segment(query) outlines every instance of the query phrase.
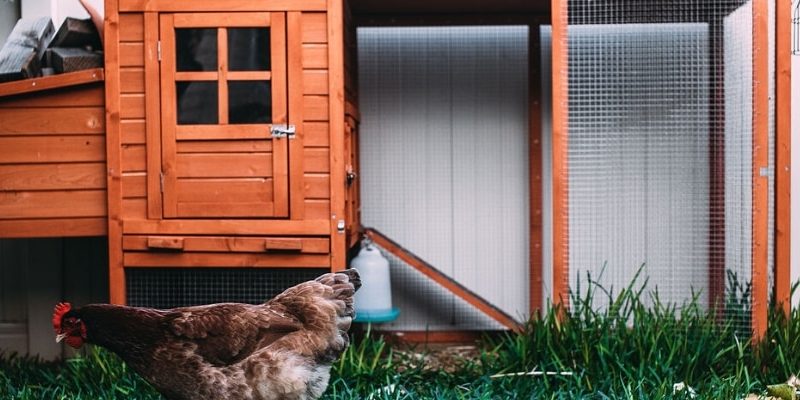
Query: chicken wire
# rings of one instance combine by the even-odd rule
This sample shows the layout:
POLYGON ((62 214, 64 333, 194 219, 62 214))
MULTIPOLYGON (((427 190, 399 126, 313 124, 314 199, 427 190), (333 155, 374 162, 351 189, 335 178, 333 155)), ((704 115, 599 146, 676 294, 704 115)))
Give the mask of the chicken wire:
MULTIPOLYGON (((361 190, 363 224, 378 230, 512 316, 524 319, 528 313, 529 230, 528 147, 528 26, 461 26, 457 27, 400 27, 358 28, 359 69, 361 190)), ((400 330, 467 330, 496 329, 502 327, 396 258, 390 256, 394 305, 402 310, 399 319, 385 327, 400 330)))
POLYGON ((312 268, 275 268, 265 269, 247 268, 126 268, 126 284, 128 304, 132 306, 152 307, 162 309, 225 302, 236 302, 258 304, 270 299, 293 285, 310 280, 330 271, 326 269, 312 268))
MULTIPOLYGON (((719 304, 726 315, 745 331, 750 322, 752 273, 752 146, 753 106, 752 5, 750 1, 713 0, 633 1, 567 0, 567 45, 567 67, 553 73, 553 79, 568 79, 568 109, 567 176, 557 177, 568 182, 567 213, 556 218, 568 224, 568 285, 586 290, 588 277, 615 293, 629 284, 640 268, 650 290, 657 290, 661 301, 682 304, 696 296, 701 305, 719 304)), ((774 124, 774 102, 770 102, 770 125, 774 124)), ((774 215, 774 201, 769 202, 769 216, 774 215)), ((601 308, 607 299, 594 299, 601 308)))

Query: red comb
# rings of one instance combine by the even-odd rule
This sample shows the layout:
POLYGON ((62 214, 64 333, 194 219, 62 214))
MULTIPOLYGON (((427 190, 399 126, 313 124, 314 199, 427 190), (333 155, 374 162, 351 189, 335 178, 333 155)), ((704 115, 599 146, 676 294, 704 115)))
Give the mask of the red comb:
POLYGON ((64 314, 71 310, 71 306, 70 303, 63 303, 63 302, 56 305, 53 316, 52 320, 54 328, 56 333, 60 333, 61 324, 61 320, 64 314))

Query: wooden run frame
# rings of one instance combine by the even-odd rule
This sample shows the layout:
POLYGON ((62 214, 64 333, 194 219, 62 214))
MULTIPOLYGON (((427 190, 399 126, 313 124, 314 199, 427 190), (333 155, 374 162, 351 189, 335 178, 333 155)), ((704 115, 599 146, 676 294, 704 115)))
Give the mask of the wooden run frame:
POLYGON ((105 0, 104 45, 106 80, 105 86, 106 128, 107 133, 106 145, 108 180, 107 179, 108 207, 109 274, 110 302, 116 304, 126 304, 125 272, 123 262, 122 246, 121 189, 121 146, 119 133, 120 121, 120 88, 119 9, 117 0, 105 0))
POLYGON ((775 162, 775 251, 774 295, 776 303, 788 317, 791 311, 791 270, 790 259, 791 247, 790 238, 791 212, 790 208, 791 138, 791 41, 790 37, 792 9, 790 1, 776 1, 775 23, 776 27, 775 39, 776 53, 776 100, 775 117, 776 121, 775 162))
POLYGON ((752 276, 753 290, 752 295, 751 326, 756 342, 763 337, 767 330, 768 296, 768 186, 769 174, 763 172, 768 170, 769 156, 769 69, 768 0, 753 0, 752 26, 753 32, 752 54, 753 60, 753 122, 752 175, 753 184, 752 217, 752 276))
POLYGON ((569 221, 568 206, 568 86, 566 70, 568 66, 568 17, 567 0, 553 0, 551 5, 552 43, 552 104, 553 111, 552 146, 552 218, 553 224, 552 235, 553 249, 552 294, 552 301, 555 306, 569 307, 569 248, 568 225, 569 221))

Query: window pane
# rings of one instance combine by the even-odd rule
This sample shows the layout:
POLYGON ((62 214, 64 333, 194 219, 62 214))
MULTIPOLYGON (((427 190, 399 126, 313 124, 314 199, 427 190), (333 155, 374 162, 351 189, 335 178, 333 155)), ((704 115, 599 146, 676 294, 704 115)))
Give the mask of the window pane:
POLYGON ((270 123, 272 118, 271 111, 271 85, 270 81, 228 81, 229 103, 229 124, 270 123))
POLYGON ((270 32, 268 28, 228 28, 228 34, 229 70, 234 71, 265 71, 270 70, 270 32))
POLYGON ((194 28, 186 29, 183 28, 175 30, 176 50, 176 63, 177 71, 217 71, 217 29, 213 28, 194 28))
POLYGON ((215 81, 187 81, 185 82, 176 82, 177 104, 177 118, 178 124, 184 125, 199 124, 218 124, 218 83, 215 81))

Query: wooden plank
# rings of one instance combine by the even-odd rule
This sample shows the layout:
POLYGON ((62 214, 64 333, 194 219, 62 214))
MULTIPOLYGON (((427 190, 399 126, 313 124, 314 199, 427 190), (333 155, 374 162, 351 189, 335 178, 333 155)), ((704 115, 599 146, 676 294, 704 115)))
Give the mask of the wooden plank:
MULTIPOLYGON (((142 42, 124 42, 119 44, 119 67, 142 67, 144 64, 144 47, 142 42)), ((108 66, 107 61, 105 66, 108 66)))
POLYGON ((124 252, 124 264, 128 267, 152 267, 161 268, 165 265, 172 267, 187 267, 191 268, 204 267, 226 267, 249 268, 279 267, 306 268, 330 267, 330 258, 326 255, 292 254, 276 253, 272 254, 242 253, 185 253, 157 252, 153 253, 139 252, 124 252))
POLYGON ((726 144, 725 125, 726 121, 725 98, 725 35, 722 20, 717 20, 709 24, 709 80, 711 89, 710 93, 709 106, 708 163, 709 175, 708 192, 708 237, 707 241, 708 255, 708 301, 709 309, 719 316, 724 315, 726 288, 726 206, 726 144))
POLYGON ((776 303, 788 318, 791 312, 791 240, 791 127, 792 111, 791 102, 792 98, 791 87, 791 23, 791 2, 783 1, 776 1, 776 101, 775 116, 776 120, 775 179, 775 269, 774 278, 776 303))
POLYGON ((259 203, 268 204, 273 198, 273 184, 271 179, 250 179, 246 180, 240 179, 200 180, 187 180, 179 179, 177 183, 177 202, 182 203, 220 203, 220 207, 232 207, 238 203, 259 203))
POLYGON ((295 251, 300 252, 303 247, 302 241, 297 238, 268 238, 264 240, 264 248, 268 251, 295 251))
POLYGON ((329 124, 326 122, 303 122, 304 138, 304 142, 306 146, 313 147, 329 147, 329 124))
POLYGON ((177 153, 250 153, 256 152, 263 153, 272 152, 272 140, 236 140, 234 141, 181 141, 177 143, 177 153))
POLYGON ((305 79, 302 67, 302 41, 303 19, 302 14, 297 12, 290 12, 287 16, 287 77, 289 85, 288 96, 288 102, 290 113, 289 123, 296 126, 298 130, 295 139, 289 141, 289 175, 290 219, 300 220, 305 218, 305 202, 302 185, 305 160, 304 159, 305 131, 302 89, 305 83, 305 79))
POLYGON ((54 47, 47 50, 47 56, 56 74, 68 73, 85 70, 101 68, 103 65, 103 57, 102 52, 96 51, 91 51, 83 48, 61 47, 54 47))
POLYGON ((307 219, 314 220, 326 218, 330 217, 330 199, 306 199, 304 202, 305 218, 307 219))
MULTIPOLYGON (((345 220, 345 200, 344 175, 345 171, 344 136, 344 35, 344 7, 343 0, 330 0, 328 14, 328 41, 329 87, 330 101, 325 97, 320 96, 327 104, 330 128, 330 150, 329 154, 330 172, 330 196, 331 218, 333 222, 331 229, 331 266, 333 271, 344 270, 346 266, 345 229, 340 229, 345 220)), ((305 120, 320 120, 325 119, 322 114, 315 114, 315 109, 312 105, 317 101, 308 102, 318 96, 304 96, 305 102, 305 120)))
POLYGON ((140 42, 144 40, 145 32, 144 25, 145 25, 143 13, 124 13, 119 15, 119 40, 122 42, 140 42))
MULTIPOLYGON (((177 28, 183 27, 196 28, 209 27, 213 28, 220 27, 250 27, 271 26, 271 15, 267 12, 239 12, 235 13, 225 12, 221 13, 207 12, 205 13, 183 13, 175 14, 174 19, 174 26, 177 28)), ((221 60, 227 60, 227 57, 220 57, 221 60)), ((189 10, 180 10, 184 12, 189 10)))
POLYGON ((305 174, 304 179, 304 197, 308 199, 330 199, 330 176, 327 174, 305 174))
POLYGON ((29 165, 0 165, 0 192, 7 191, 16 191, 31 190, 35 191, 48 190, 59 190, 102 189, 106 188, 105 173, 105 163, 92 163, 41 164, 29 165))
POLYGON ((0 219, 52 218, 87 217, 103 217, 107 215, 106 208, 106 190, 62 190, 60 191, 11 192, 0 192, 0 219))
POLYGON ((105 88, 106 100, 106 125, 108 133, 107 153, 108 181, 108 228, 109 254, 109 297, 111 303, 120 304, 126 304, 125 273, 123 263, 121 243, 122 239, 121 196, 121 154, 120 131, 120 49, 119 36, 120 19, 118 8, 119 3, 115 1, 110 1, 105 3, 104 42, 104 48, 106 71, 108 78, 105 88))
POLYGON ((55 30, 49 17, 41 17, 39 18, 28 18, 18 20, 9 35, 8 39, 0 49, 0 82, 4 82, 35 77, 41 75, 41 68, 40 61, 47 43, 55 30))
MULTIPOLYGON (((67 86, 56 88, 48 88, 46 94, 40 93, 36 90, 19 94, 7 96, 0 95, 0 108, 17 108, 48 107, 52 108, 61 107, 104 107, 104 86, 102 82, 98 81, 74 86, 67 86)), ((29 80, 14 82, 14 83, 29 84, 29 80)), ((84 73, 86 71, 79 71, 74 74, 84 73)))
MULTIPOLYGON (((328 96, 308 95, 303 96, 303 105, 304 121, 325 121, 329 120, 329 116, 333 116, 328 99, 328 96)), ((344 115, 344 104, 341 105, 342 111, 342 119, 344 115)), ((343 94, 339 101, 343 103, 343 94)), ((337 103, 335 101, 331 103, 337 103)))
MULTIPOLYGON (((162 196, 162 211, 163 217, 175 217, 177 213, 177 203, 175 197, 175 187, 177 179, 175 165, 177 134, 177 120, 175 104, 176 95, 175 90, 175 80, 176 62, 175 57, 164 57, 160 65, 160 89, 161 121, 160 138, 162 151, 159 191, 154 194, 162 196)), ((175 33, 172 14, 160 14, 159 19, 159 28, 163 54, 175 54, 175 33)), ((150 132, 153 138, 155 138, 156 132, 150 132)))
POLYGON ((142 145, 125 145, 121 147, 121 171, 125 173, 136 172, 142 172, 146 171, 146 147, 142 145))
MULTIPOLYGON (((285 50, 287 46, 287 22, 285 13, 274 13, 272 19, 272 27, 270 36, 271 58, 271 70, 273 74, 272 88, 272 118, 274 124, 288 124, 288 118, 287 55, 285 50)), ((274 194, 274 216, 289 217, 289 144, 290 138, 275 138, 273 142, 273 164, 274 194)))
POLYGON ((192 219, 190 220, 163 220, 125 221, 123 225, 123 233, 128 234, 206 234, 229 235, 328 235, 330 231, 330 221, 326 219, 313 220, 309 219, 299 221, 283 220, 239 219, 235 220, 205 219, 192 219))
POLYGON ((120 128, 120 132, 121 136, 120 141, 121 144, 146 144, 145 135, 145 119, 138 119, 136 120, 127 120, 121 121, 120 128))
POLYGON ((303 71, 303 80, 302 93, 308 95, 327 95, 329 90, 328 83, 328 70, 316 70, 308 69, 303 71))
POLYGON ((328 45, 324 44, 304 44, 302 49, 303 59, 303 68, 308 69, 328 69, 328 45))
POLYGON ((10 220, 0 220, 0 238, 27 238, 50 237, 72 237, 103 236, 107 234, 107 220, 105 216, 94 218, 58 218, 36 219, 10 220))
POLYGON ((127 94, 134 93, 145 93, 145 73, 144 68, 134 67, 121 68, 120 74, 121 80, 120 87, 121 85, 121 93, 127 94))
POLYGON ((123 175, 121 181, 121 190, 122 198, 143 198, 147 196, 147 189, 146 185, 147 175, 143 173, 138 173, 134 175, 128 174, 123 175))
POLYGON ((42 108, 0 108, 0 138, 4 135, 50 135, 73 134, 101 134, 105 132, 104 119, 104 110, 100 107, 82 107, 66 108, 62 107, 42 108))
POLYGON ((219 72, 215 71, 176 71, 174 74, 175 80, 180 81, 215 81, 219 79, 219 72))
POLYGON ((85 136, 58 136, 36 137, 0 137, 0 164, 31 163, 76 162, 86 162, 105 161, 105 137, 100 135, 85 136))
POLYGON ((145 98, 144 94, 139 93, 135 94, 122 94, 120 97, 121 110, 120 111, 120 118, 127 119, 144 119, 146 114, 145 109, 145 98))
POLYGON ((326 0, 269 0, 265 1, 253 0, 235 0, 198 2, 191 0, 119 0, 119 10, 123 12, 142 11, 169 12, 231 12, 235 11, 244 12, 273 11, 326 11, 326 0))
POLYGON ((102 50, 101 39, 97 29, 91 19, 79 19, 71 17, 66 17, 49 43, 48 47, 53 48, 61 47, 62 48, 78 48, 85 49, 87 46, 94 50, 102 50))
POLYGON ((228 71, 227 76, 228 80, 272 80, 272 71, 228 71))
POLYGON ((240 177, 272 177, 272 153, 227 153, 225 154, 178 154, 176 158, 177 166, 177 177, 182 178, 210 178, 217 177, 221 178, 240 177))
POLYGON ((767 327, 769 295, 768 290, 768 189, 768 176, 763 176, 761 172, 769 167, 769 60, 768 5, 767 0, 753 0, 753 13, 752 18, 753 40, 752 44, 753 52, 753 160, 752 167, 753 193, 752 216, 753 225, 752 238, 752 278, 753 286, 751 324, 755 342, 758 343, 765 335, 767 327))
POLYGON ((479 295, 459 283, 437 269, 433 266, 378 231, 367 227, 364 231, 365 235, 376 244, 402 260, 407 264, 428 277, 441 286, 468 303, 485 314, 509 329, 519 331, 523 329, 522 325, 511 316, 504 311, 495 306, 479 295))
POLYGON ((302 25, 302 43, 327 43, 327 16, 325 13, 317 12, 304 12, 302 15, 301 27, 302 25))
POLYGON ((330 152, 328 148, 304 148, 305 173, 330 173, 330 152))
POLYGON ((528 41, 529 63, 528 67, 529 95, 528 103, 529 113, 529 157, 529 233, 530 237, 529 242, 529 313, 532 317, 539 314, 543 309, 543 209, 542 203, 544 194, 542 184, 542 148, 541 144, 542 128, 542 116, 541 69, 540 27, 537 23, 528 26, 529 30, 528 41))
MULTIPOLYGON (((328 254, 330 242, 328 238, 310 238, 302 237, 294 238, 276 237, 208 236, 178 236, 183 242, 183 250, 187 252, 231 252, 235 253, 248 252, 256 253, 265 252, 265 240, 297 240, 302 244, 300 249, 302 253, 319 254, 328 254)), ((148 239, 152 236, 142 235, 126 235, 123 240, 123 250, 148 251, 148 239)))
POLYGON ((557 306, 569 307, 569 248, 568 181, 568 84, 567 80, 568 56, 567 42, 568 38, 568 29, 567 0, 557 0, 552 2, 551 16, 552 26, 552 105, 553 109, 552 144, 552 202, 553 244, 552 303, 557 306))
POLYGON ((162 197, 161 192, 162 188, 161 161, 161 121, 160 76, 158 55, 159 37, 159 18, 157 13, 147 12, 144 16, 144 22, 145 31, 144 35, 145 57, 144 73, 145 105, 147 117, 144 129, 146 134, 147 144, 146 164, 147 168, 147 217, 151 219, 162 219, 162 197))
MULTIPOLYGON (((221 125, 227 125, 229 121, 229 100, 227 76, 228 74, 228 42, 227 29, 217 29, 217 50, 218 62, 217 70, 219 74, 219 78, 217 82, 218 92, 218 123, 221 125)), ((179 17, 183 15, 197 15, 195 14, 176 14, 175 19, 176 28, 179 24, 179 17)), ((177 74, 176 72, 176 79, 178 79, 177 74)))
POLYGON ((142 220, 147 218, 147 200, 144 198, 123 198, 121 202, 121 217, 125 220, 142 220))
MULTIPOLYGON (((183 238, 175 237, 161 237, 148 236, 146 239, 146 245, 148 249, 161 249, 184 250, 184 242, 183 238)), ((123 238, 123 248, 125 247, 125 243, 123 238)))
MULTIPOLYGON (((182 125, 176 126, 173 121, 173 129, 177 140, 216 140, 239 139, 267 139, 271 140, 271 135, 270 126, 262 124, 213 125, 182 125)), ((174 107, 164 105, 163 109, 171 109, 174 116, 174 107)))
POLYGON ((0 97, 23 94, 24 93, 32 93, 59 88, 81 85, 96 82, 101 82, 105 79, 104 70, 101 68, 97 68, 55 75, 27 79, 19 81, 0 83, 0 97))

